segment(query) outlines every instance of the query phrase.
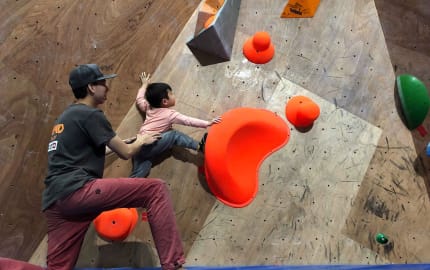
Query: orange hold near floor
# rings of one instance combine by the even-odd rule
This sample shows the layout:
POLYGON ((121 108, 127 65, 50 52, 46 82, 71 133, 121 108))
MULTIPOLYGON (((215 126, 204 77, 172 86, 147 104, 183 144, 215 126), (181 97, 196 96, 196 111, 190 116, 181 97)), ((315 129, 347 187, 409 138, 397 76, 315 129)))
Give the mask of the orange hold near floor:
POLYGON ((136 208, 119 208, 111 210, 102 212, 93 222, 96 231, 99 236, 103 239, 107 241, 122 241, 127 238, 130 233, 134 228, 138 220, 138 214, 136 208))

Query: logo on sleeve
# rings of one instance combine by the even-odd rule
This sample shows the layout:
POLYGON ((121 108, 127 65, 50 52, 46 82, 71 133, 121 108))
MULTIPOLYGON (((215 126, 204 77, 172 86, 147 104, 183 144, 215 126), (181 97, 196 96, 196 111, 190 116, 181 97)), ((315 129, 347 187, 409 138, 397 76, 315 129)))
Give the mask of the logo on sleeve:
POLYGON ((48 152, 53 151, 55 151, 57 149, 58 141, 51 141, 48 146, 48 152))
POLYGON ((57 150, 58 142, 59 141, 55 140, 57 138, 57 134, 58 135, 64 131, 64 124, 56 124, 53 128, 51 134, 50 142, 48 146, 48 152, 57 150))
POLYGON ((64 130, 64 124, 58 124, 54 126, 51 133, 51 141, 56 139, 57 135, 63 132, 64 130))

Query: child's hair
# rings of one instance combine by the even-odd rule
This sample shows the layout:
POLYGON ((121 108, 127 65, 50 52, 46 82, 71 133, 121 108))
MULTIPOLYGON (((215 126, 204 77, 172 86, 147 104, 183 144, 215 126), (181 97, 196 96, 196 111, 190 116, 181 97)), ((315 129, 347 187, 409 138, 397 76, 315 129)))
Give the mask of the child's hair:
POLYGON ((168 84, 164 83, 152 83, 147 86, 147 87, 145 95, 145 98, 152 107, 156 108, 160 108, 163 98, 168 99, 168 91, 172 90, 170 86, 168 84))

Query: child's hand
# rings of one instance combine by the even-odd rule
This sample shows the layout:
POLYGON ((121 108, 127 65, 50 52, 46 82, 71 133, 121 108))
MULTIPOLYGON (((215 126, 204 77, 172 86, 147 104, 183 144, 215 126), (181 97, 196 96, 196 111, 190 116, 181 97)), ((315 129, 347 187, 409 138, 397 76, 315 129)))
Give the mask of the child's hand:
POLYGON ((149 84, 151 75, 149 73, 143 72, 140 75, 140 77, 142 84, 149 84))
POLYGON ((210 121, 210 126, 214 124, 216 124, 220 123, 222 119, 221 116, 219 116, 215 118, 210 121))

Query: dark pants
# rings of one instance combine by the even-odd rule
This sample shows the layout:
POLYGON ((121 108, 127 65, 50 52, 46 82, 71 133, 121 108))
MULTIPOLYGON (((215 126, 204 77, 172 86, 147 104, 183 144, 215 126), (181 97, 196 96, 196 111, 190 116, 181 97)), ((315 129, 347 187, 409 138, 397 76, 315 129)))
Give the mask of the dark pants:
POLYGON ((147 177, 149 173, 152 166, 151 159, 159 155, 164 152, 173 148, 173 146, 177 146, 193 150, 197 150, 198 146, 198 142, 192 138, 185 134, 176 130, 170 130, 162 134, 160 139, 152 144, 143 146, 138 154, 133 157, 133 168, 130 177, 147 177))
MULTIPOLYGON (((107 179, 97 179, 89 182, 83 187, 67 197, 58 201, 45 211, 48 228, 48 243, 47 270, 67 270, 72 269, 76 263, 86 232, 93 219, 103 211, 123 207, 133 208, 138 207, 146 208, 151 230, 162 268, 167 270, 179 268, 185 262, 182 243, 177 229, 174 212, 167 186, 161 179, 123 178, 109 178, 107 179)), ((39 270, 44 268, 18 261, 0 258, 0 269, 23 270, 39 270)))

